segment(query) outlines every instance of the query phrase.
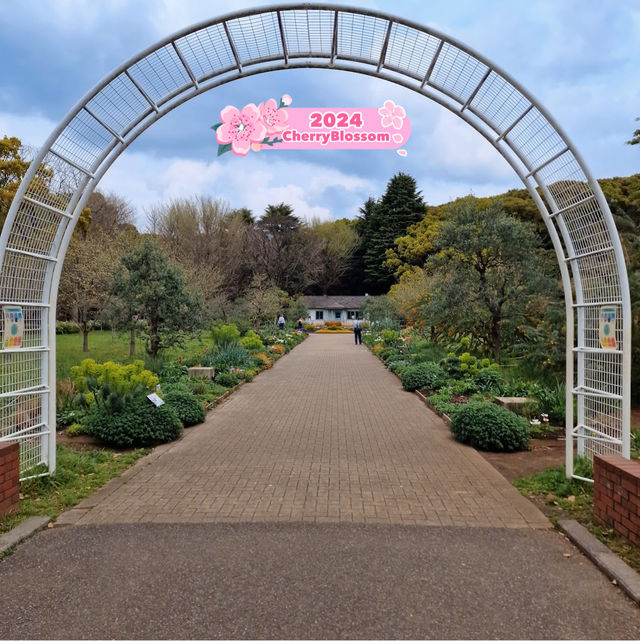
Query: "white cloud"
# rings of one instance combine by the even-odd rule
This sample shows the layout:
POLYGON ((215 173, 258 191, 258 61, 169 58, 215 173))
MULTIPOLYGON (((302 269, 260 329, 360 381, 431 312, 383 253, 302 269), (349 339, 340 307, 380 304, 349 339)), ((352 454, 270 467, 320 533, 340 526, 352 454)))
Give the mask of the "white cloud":
POLYGON ((368 180, 316 164, 295 162, 270 158, 279 152, 260 152, 263 157, 229 158, 224 162, 220 158, 209 163, 185 158, 158 158, 142 152, 127 152, 117 160, 102 180, 100 188, 106 191, 114 191, 125 196, 138 211, 138 227, 144 227, 144 210, 154 204, 172 199, 197 195, 208 195, 228 201, 232 207, 247 207, 259 216, 267 205, 285 202, 293 207, 297 215, 307 220, 314 218, 329 220, 335 217, 354 216, 364 197, 375 188, 368 180), (342 189, 353 203, 348 211, 334 211, 326 190, 342 189))
POLYGON ((480 174, 496 179, 506 178, 513 175, 513 170, 496 150, 482 136, 466 123, 454 115, 442 110, 432 131, 427 137, 427 151, 431 158, 431 164, 450 171, 454 176, 480 174))
POLYGON ((47 118, 38 114, 20 114, 5 112, 0 112, 0 134, 19 138, 25 146, 33 147, 37 148, 43 145, 46 140, 58 124, 47 118))

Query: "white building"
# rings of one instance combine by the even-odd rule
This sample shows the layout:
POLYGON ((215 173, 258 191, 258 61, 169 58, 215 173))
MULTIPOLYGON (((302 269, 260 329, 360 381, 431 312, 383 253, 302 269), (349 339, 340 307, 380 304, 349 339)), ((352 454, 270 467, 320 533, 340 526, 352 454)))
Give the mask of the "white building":
POLYGON ((342 322, 343 325, 351 325, 354 319, 362 317, 360 310, 367 296, 304 296, 303 299, 308 311, 308 315, 306 322, 310 324, 322 325, 328 322, 342 322))

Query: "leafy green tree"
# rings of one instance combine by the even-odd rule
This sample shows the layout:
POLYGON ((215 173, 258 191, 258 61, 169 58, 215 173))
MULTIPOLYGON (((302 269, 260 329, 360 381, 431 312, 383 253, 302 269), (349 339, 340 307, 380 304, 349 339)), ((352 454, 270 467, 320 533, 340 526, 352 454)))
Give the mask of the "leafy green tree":
POLYGON ((298 220, 293 214, 294 210, 292 206, 283 202, 280 203, 274 206, 273 204, 269 205, 265 208, 265 213, 263 217, 263 221, 266 217, 267 219, 274 218, 274 219, 281 218, 288 218, 298 220))
POLYGON ((312 234, 320 239, 322 247, 322 254, 321 269, 319 277, 319 284, 323 295, 327 295, 329 290, 339 282, 348 269, 351 257, 356 249, 359 239, 352 222, 345 219, 322 222, 318 220, 313 221, 311 227, 312 234))
MULTIPOLYGON (((631 145, 640 144, 640 129, 636 129, 633 133, 632 137, 628 142, 627 140, 627 144, 631 145)), ((640 118, 636 118, 637 121, 640 121, 640 118)))
POLYGON ((371 296, 366 299, 361 307, 360 312, 364 318, 375 325, 379 329, 387 328, 388 329, 399 329, 399 320, 395 312, 394 306, 390 298, 382 294, 382 296, 371 296))
POLYGON ((256 274, 253 279, 243 298, 239 303, 239 307, 244 316, 248 318, 254 328, 258 329, 263 322, 270 322, 274 323, 278 315, 283 309, 289 300, 287 294, 279 288, 264 274, 256 274))
POLYGON ((184 332, 192 330, 200 325, 201 299, 189 291, 182 271, 179 266, 170 263, 169 260, 151 240, 147 239, 142 246, 124 255, 114 277, 110 292, 124 303, 123 307, 133 317, 145 320, 147 325, 146 350, 149 355, 154 357, 163 349, 181 342, 184 332))
POLYGON ((427 260, 426 268, 436 279, 437 284, 432 293, 428 309, 431 324, 444 324, 459 331, 473 334, 487 345, 497 360, 502 347, 505 324, 510 324, 512 328, 525 317, 525 308, 532 298, 552 288, 552 282, 547 275, 545 266, 538 256, 539 242, 531 227, 506 214, 498 202, 492 202, 486 207, 480 207, 476 198, 468 197, 458 202, 450 217, 442 226, 434 242, 436 253, 427 260))
POLYGON ((385 264, 386 252, 394 247, 395 240, 406 233, 408 227, 420 221, 425 214, 425 205, 414 178, 404 173, 398 173, 389 181, 385 194, 373 206, 369 202, 367 227, 363 240, 367 243, 363 259, 364 267, 365 285, 374 293, 385 293, 393 282, 393 275, 385 264))
POLYGON ((83 337, 83 352, 88 352, 88 337, 95 321, 101 317, 108 303, 110 286, 118 259, 117 247, 104 232, 97 231, 91 234, 74 234, 68 249, 58 292, 59 310, 65 309, 68 315, 79 323, 83 337))
POLYGON ((253 256, 253 273, 266 276, 276 287, 290 294, 298 294, 317 282, 321 268, 322 252, 321 240, 312 234, 307 225, 294 215, 291 206, 281 203, 277 205, 268 205, 263 216, 251 229, 251 248, 253 256))
POLYGON ((21 152, 22 144, 19 138, 4 136, 0 141, 0 230, 4 223, 12 201, 23 177, 27 171, 30 163, 24 160, 21 152))

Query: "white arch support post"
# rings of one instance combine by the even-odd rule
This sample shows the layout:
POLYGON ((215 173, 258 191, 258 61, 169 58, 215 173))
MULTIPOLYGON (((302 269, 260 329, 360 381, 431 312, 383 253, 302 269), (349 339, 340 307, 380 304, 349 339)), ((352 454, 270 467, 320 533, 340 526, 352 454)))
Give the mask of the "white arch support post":
POLYGON ((331 5, 308 3, 257 8, 225 15, 183 30, 150 47, 115 70, 80 100, 47 140, 30 167, 16 194, 0 237, 0 306, 22 308, 24 327, 22 347, 0 349, 0 440, 18 440, 21 445, 21 478, 50 473, 55 469, 55 310, 60 273, 73 229, 86 201, 106 171, 133 140, 168 112, 195 96, 236 79, 277 70, 297 68, 327 68, 364 74, 407 87, 449 109, 484 136, 508 162, 533 198, 548 229, 557 256, 565 294, 566 318, 566 400, 567 474, 574 477, 573 446, 577 439, 578 453, 591 458, 596 453, 630 455, 630 381, 631 313, 629 289, 621 243, 605 198, 575 147, 547 111, 507 73, 455 39, 410 21, 374 11, 331 5), (601 309, 606 307, 615 317, 615 347, 602 347, 599 336, 601 309))

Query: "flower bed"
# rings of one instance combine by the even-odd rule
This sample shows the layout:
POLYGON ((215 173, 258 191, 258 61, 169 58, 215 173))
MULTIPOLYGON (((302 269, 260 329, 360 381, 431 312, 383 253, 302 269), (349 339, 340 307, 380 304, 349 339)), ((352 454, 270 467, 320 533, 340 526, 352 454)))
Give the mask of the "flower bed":
MULTIPOLYGON (((387 367, 401 379, 404 389, 417 392, 426 403, 449 422, 456 414, 458 410, 469 403, 494 404, 498 395, 524 395, 531 399, 523 409, 524 418, 517 417, 518 429, 524 424, 530 436, 551 438, 561 435, 564 429, 551 426, 552 417, 558 422, 564 420, 564 388, 559 386, 554 391, 536 382, 525 382, 507 383, 499 365, 487 358, 479 358, 468 352, 470 341, 463 339, 457 344, 451 345, 447 353, 439 346, 423 339, 410 331, 399 332, 387 329, 379 332, 369 331, 365 333, 364 341, 374 354, 384 362, 387 367)), ((504 440, 510 448, 514 442, 522 445, 523 439, 519 436, 504 440)), ((478 442, 491 444, 498 443, 501 439, 489 438, 479 438, 478 442)), ((508 425, 507 430, 517 429, 501 419, 498 423, 508 425)))

